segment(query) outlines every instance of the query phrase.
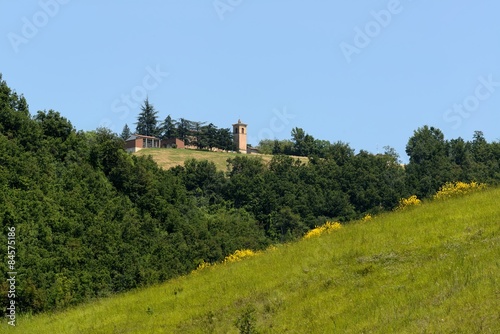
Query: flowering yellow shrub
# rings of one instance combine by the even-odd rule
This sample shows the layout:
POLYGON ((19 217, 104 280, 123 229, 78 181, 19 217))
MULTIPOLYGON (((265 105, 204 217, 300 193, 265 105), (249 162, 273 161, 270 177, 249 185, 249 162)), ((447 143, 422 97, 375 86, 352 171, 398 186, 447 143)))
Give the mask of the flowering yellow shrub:
POLYGON ((225 263, 234 262, 238 261, 246 257, 249 257, 257 255, 260 252, 255 252, 251 250, 247 249, 245 250, 237 250, 232 254, 226 257, 223 262, 225 263))
POLYGON ((480 184, 476 182, 464 183, 466 182, 448 182, 440 188, 440 190, 432 197, 435 199, 444 199, 452 197, 459 196, 485 188, 487 186, 484 184, 480 184))
POLYGON ((332 231, 338 230, 342 228, 342 225, 338 222, 326 222, 324 225, 314 228, 304 235, 304 238, 307 239, 317 236, 319 236, 324 233, 328 233, 332 231))
MULTIPOLYGON (((222 262, 222 264, 224 264, 238 261, 240 260, 247 257, 254 256, 260 253, 261 252, 255 252, 251 250, 245 249, 247 250, 236 250, 233 254, 226 256, 222 262)), ((213 267, 217 265, 217 263, 210 263, 202 261, 198 266, 193 272, 200 271, 210 267, 213 267)), ((276 249, 276 247, 273 248, 276 249)))
POLYGON ((368 221, 372 219, 373 218, 370 214, 366 214, 362 219, 362 221, 368 221))
POLYGON ((416 195, 413 195, 409 197, 405 199, 405 198, 400 199, 398 207, 397 206, 396 210, 401 210, 406 208, 410 206, 414 206, 419 205, 421 204, 421 200, 418 199, 416 195))

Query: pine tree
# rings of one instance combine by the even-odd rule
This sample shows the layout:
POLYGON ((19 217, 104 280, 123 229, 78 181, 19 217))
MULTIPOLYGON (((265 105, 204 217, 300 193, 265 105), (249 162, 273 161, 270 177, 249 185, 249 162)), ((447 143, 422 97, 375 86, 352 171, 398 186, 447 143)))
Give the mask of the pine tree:
POLYGON ((165 119, 161 126, 161 138, 164 139, 169 138, 173 138, 177 136, 177 130, 175 122, 172 119, 170 115, 168 115, 165 119))
POLYGON ((131 134, 130 127, 129 129, 128 124, 125 124, 125 125, 120 136, 123 140, 127 140, 130 136, 131 134))
POLYGON ((159 129, 157 125, 158 121, 157 122, 157 117, 158 111, 156 111, 153 105, 149 103, 148 97, 144 102, 144 104, 141 108, 141 112, 138 117, 136 132, 138 134, 150 136, 159 136, 159 129))

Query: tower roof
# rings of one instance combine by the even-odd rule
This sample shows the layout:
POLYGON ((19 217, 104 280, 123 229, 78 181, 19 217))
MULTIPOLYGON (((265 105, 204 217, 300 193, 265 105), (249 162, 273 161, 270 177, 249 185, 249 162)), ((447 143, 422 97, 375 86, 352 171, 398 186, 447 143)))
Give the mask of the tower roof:
POLYGON ((238 122, 232 125, 235 126, 246 126, 248 125, 244 123, 243 124, 239 118, 238 121, 238 122))

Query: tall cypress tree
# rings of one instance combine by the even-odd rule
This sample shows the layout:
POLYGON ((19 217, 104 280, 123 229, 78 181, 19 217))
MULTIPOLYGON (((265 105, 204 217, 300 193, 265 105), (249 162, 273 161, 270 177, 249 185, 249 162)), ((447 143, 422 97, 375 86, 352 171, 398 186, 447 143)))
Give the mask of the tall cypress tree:
POLYGON ((157 125, 158 121, 157 122, 157 117, 158 111, 156 111, 153 105, 149 103, 148 97, 144 102, 143 106, 141 106, 141 112, 138 117, 138 120, 136 124, 136 133, 138 134, 150 136, 159 136, 159 129, 157 125))

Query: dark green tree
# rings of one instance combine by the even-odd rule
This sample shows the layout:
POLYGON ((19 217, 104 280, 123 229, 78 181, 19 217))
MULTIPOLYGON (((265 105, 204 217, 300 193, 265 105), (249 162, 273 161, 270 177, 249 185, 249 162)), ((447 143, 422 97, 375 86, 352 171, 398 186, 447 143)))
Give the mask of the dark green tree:
POLYGON ((468 182, 472 180, 474 164, 473 158, 471 152, 471 145, 469 142, 465 142, 461 137, 451 140, 447 142, 447 154, 450 161, 452 178, 455 181, 461 181, 468 182))
POLYGON ((110 130, 106 128, 98 128, 95 132, 94 142, 90 150, 90 161, 94 168, 98 168, 104 171, 106 175, 117 165, 120 157, 126 153, 122 149, 123 145, 119 137, 110 130))
POLYGON ((128 128, 128 124, 125 124, 125 125, 120 136, 123 140, 127 140, 131 135, 131 132, 129 126, 128 128))
POLYGON ((28 109, 28 105, 23 95, 19 97, 17 93, 9 88, 6 82, 2 80, 2 75, 0 72, 0 132, 2 132, 10 138, 18 136, 21 141, 28 142, 35 142, 35 146, 40 144, 36 142, 37 138, 35 138, 37 131, 33 128, 33 124, 27 121, 30 117, 28 109))
POLYGON ((2 78, 2 74, 0 72, 0 110, 6 110, 7 108, 11 109, 12 105, 11 101, 12 101, 14 97, 10 89, 7 84, 2 78))
POLYGON ((417 129, 409 140, 406 146, 406 152, 409 157, 409 163, 406 167, 409 189, 420 198, 427 197, 435 193, 444 182, 452 181, 451 168, 451 163, 447 156, 447 145, 444 139, 444 134, 437 128, 431 127, 427 126, 417 129))
POLYGON ((157 117, 158 111, 156 111, 153 105, 149 103, 149 99, 147 97, 143 104, 141 107, 141 112, 138 117, 138 120, 136 124, 136 133, 138 134, 150 136, 159 136, 159 131, 157 117))
POLYGON ((287 140, 279 140, 275 139, 273 143, 273 145, 272 154, 277 155, 275 154, 293 155, 295 154, 293 141, 287 140))
POLYGON ((192 123, 192 136, 194 140, 193 140, 192 144, 196 146, 199 150, 208 146, 206 132, 204 126, 206 122, 195 121, 193 122, 192 123))
POLYGON ((346 164, 351 160, 354 155, 354 149, 351 148, 348 143, 345 143, 341 141, 331 144, 326 150, 325 157, 329 159, 333 159, 340 167, 346 164))
POLYGON ((315 143, 314 137, 306 133, 303 129, 295 127, 291 133, 292 137, 292 141, 294 145, 294 154, 301 156, 308 156, 314 153, 314 141, 315 143))
POLYGON ((217 171, 215 164, 207 160, 198 161, 194 159, 190 159, 185 161, 183 180, 187 191, 191 192, 196 197, 203 197, 206 201, 206 203, 212 204, 220 201, 222 193, 226 180, 222 171, 217 171))
POLYGON ((44 135, 49 137, 62 139, 63 141, 67 139, 70 134, 75 130, 70 122, 70 121, 63 117, 62 117, 60 113, 53 110, 49 110, 48 112, 42 111, 38 111, 37 115, 35 116, 35 120, 39 122, 43 131, 44 135))
POLYGON ((270 226, 268 232, 273 239, 277 241, 282 242, 290 241, 296 239, 301 236, 307 231, 307 227, 305 225, 302 221, 300 216, 292 211, 292 209, 288 207, 284 207, 277 211, 273 212, 270 216, 270 226))
POLYGON ((223 150, 230 151, 234 151, 236 150, 236 146, 233 140, 233 136, 231 130, 228 128, 219 128, 218 130, 217 128, 216 139, 216 144, 215 146, 223 150))
POLYGON ((219 147, 217 140, 218 128, 212 123, 207 124, 209 125, 204 126, 202 130, 204 135, 204 147, 208 147, 210 150, 215 147, 219 147))
POLYGON ((173 138, 177 137, 177 130, 175 122, 173 120, 169 114, 162 123, 161 126, 161 138, 164 139, 169 138, 173 138))
POLYGON ((177 130, 177 134, 179 138, 179 139, 183 140, 186 145, 190 145, 192 141, 193 127, 193 122, 189 120, 182 118, 181 118, 176 122, 177 130))
POLYGON ((471 154, 474 161, 473 173, 472 177, 475 181, 490 182, 493 175, 492 171, 496 169, 496 163, 491 151, 492 145, 488 143, 484 137, 483 133, 480 131, 475 131, 473 137, 471 144, 471 154))
POLYGON ((29 115, 29 107, 27 102, 25 98, 21 93, 20 97, 16 92, 13 92, 11 100, 11 105, 12 109, 22 113, 26 115, 29 115))
POLYGON ((500 182, 500 141, 496 140, 498 141, 490 143, 490 150, 492 158, 491 165, 491 176, 492 180, 491 183, 495 184, 499 184, 500 182))

